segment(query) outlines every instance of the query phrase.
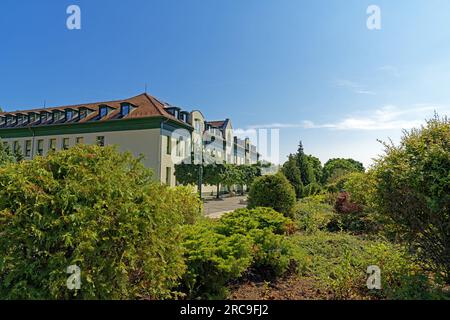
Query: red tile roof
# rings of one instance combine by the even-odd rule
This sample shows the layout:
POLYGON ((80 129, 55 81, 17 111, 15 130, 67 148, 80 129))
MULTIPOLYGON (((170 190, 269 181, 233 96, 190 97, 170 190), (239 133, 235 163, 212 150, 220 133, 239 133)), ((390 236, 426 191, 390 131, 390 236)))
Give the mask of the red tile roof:
POLYGON ((161 116, 187 125, 165 110, 164 104, 154 97, 145 93, 137 96, 126 99, 120 100, 101 102, 89 103, 73 105, 54 107, 5 112, 1 112, 0 116, 23 113, 27 113, 34 112, 39 113, 42 111, 51 112, 57 110, 63 111, 67 109, 74 109, 87 108, 95 111, 91 113, 86 117, 77 121, 78 123, 89 122, 98 116, 100 106, 105 105, 113 109, 113 111, 108 113, 108 115, 97 121, 106 121, 115 119, 119 117, 121 111, 120 108, 122 103, 128 103, 135 107, 133 111, 123 118, 125 119, 140 118, 161 116))

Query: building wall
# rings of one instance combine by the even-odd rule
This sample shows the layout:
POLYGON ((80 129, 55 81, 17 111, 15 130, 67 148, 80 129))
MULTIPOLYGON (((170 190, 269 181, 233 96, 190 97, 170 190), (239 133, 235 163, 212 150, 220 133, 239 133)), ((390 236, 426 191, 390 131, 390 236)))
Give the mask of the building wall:
POLYGON ((14 138, 5 138, 1 140, 8 143, 12 149, 15 142, 19 143, 23 153, 25 154, 25 141, 31 141, 31 154, 24 159, 30 159, 38 155, 37 145, 39 140, 43 140, 43 155, 49 153, 50 139, 56 139, 56 150, 61 150, 63 147, 63 139, 69 138, 69 147, 76 145, 76 139, 82 137, 84 144, 97 144, 97 137, 104 137, 104 141, 105 145, 117 145, 120 152, 128 151, 137 157, 143 154, 144 158, 143 163, 148 167, 153 169, 156 178, 161 178, 160 167, 160 156, 159 152, 160 148, 160 129, 153 129, 121 131, 71 134, 63 135, 54 135, 30 137, 14 138))

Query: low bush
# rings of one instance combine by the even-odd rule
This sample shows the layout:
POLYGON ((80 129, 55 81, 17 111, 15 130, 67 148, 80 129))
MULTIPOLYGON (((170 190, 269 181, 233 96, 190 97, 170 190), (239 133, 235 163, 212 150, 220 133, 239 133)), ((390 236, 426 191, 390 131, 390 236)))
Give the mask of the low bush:
POLYGON ((325 203, 325 195, 319 195, 305 198, 300 200, 296 205, 294 209, 294 219, 300 231, 311 233, 315 232, 319 230, 326 230, 328 226, 333 219, 336 215, 332 208, 329 204, 325 203))
POLYGON ((174 202, 174 191, 153 181, 151 170, 145 168, 141 162, 128 153, 122 154, 111 147, 83 146, 79 145, 67 150, 0 168, 0 299, 110 299, 169 298, 173 296, 172 288, 176 286, 185 269, 183 259, 181 226, 185 220, 191 220, 191 213, 198 209, 195 195, 184 193, 184 205, 174 202), (69 276, 66 272, 70 265, 77 265, 81 270, 81 290, 70 291, 66 284, 69 276))
POLYGON ((203 204, 198 195, 195 191, 191 186, 178 186, 175 188, 170 188, 166 189, 168 199, 167 200, 166 204, 169 210, 173 210, 180 213, 183 218, 183 223, 188 224, 193 224, 203 216, 203 204))
POLYGON ((281 172, 274 175, 268 175, 257 178, 251 186, 250 189, 248 199, 248 208, 263 207, 270 207, 288 217, 292 215, 292 210, 296 201, 296 197, 295 190, 285 176, 281 172))
POLYGON ((375 241, 361 240, 354 236, 343 233, 336 233, 319 232, 309 235, 296 235, 292 241, 308 254, 306 261, 308 262, 305 274, 316 278, 323 287, 331 291, 337 299, 362 298, 367 297, 393 299, 414 299, 419 296, 424 299, 432 299, 443 296, 437 283, 433 283, 427 276, 425 271, 403 247, 379 240, 375 241), (368 290, 366 285, 368 274, 366 274, 367 267, 373 265, 379 266, 381 270, 382 290, 368 290))
POLYGON ((260 207, 253 209, 238 209, 232 212, 226 214, 220 219, 220 223, 217 224, 216 229, 219 233, 226 235, 230 235, 238 233, 245 235, 250 231, 256 229, 266 229, 275 234, 284 234, 292 228, 292 221, 271 208, 265 208, 260 207))
POLYGON ((300 266, 302 262, 297 259, 300 255, 291 244, 286 234, 292 233, 295 229, 292 221, 281 214, 270 208, 257 208, 253 209, 239 209, 222 217, 216 227, 217 232, 227 235, 239 234, 247 235, 252 239, 253 245, 252 253, 253 259, 252 267, 256 272, 264 277, 273 277, 281 275, 286 272, 291 264, 300 266))
POLYGON ((220 299, 225 297, 227 293, 226 286, 227 282, 240 277, 245 270, 252 264, 252 246, 253 242, 250 238, 240 234, 234 234, 226 236, 215 231, 213 224, 203 221, 192 226, 188 225, 184 227, 185 231, 185 235, 183 243, 187 267, 187 271, 184 276, 182 281, 183 287, 187 292, 189 298, 220 299))

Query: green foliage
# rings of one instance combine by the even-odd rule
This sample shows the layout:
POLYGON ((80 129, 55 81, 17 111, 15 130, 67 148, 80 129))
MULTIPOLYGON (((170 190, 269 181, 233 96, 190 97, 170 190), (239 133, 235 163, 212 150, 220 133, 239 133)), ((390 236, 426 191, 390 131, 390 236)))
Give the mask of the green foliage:
POLYGON ((167 298, 173 295, 172 287, 176 286, 185 269, 183 258, 181 226, 184 221, 192 222, 199 203, 194 195, 189 196, 187 189, 174 190, 153 181, 151 172, 129 153, 118 153, 115 148, 79 145, 67 150, 0 168, 0 298, 5 299, 116 299, 167 298), (81 269, 82 290, 70 292, 66 286, 67 277, 66 270, 69 265, 78 265, 81 269), (176 201, 175 196, 179 192, 183 196, 176 201))
POLYGON ((294 262, 299 266, 302 262, 297 260, 295 248, 291 246, 291 244, 285 234, 293 231, 293 225, 291 220, 285 217, 280 213, 270 208, 260 208, 250 209, 239 209, 225 215, 220 219, 220 223, 216 226, 216 230, 220 233, 226 235, 240 234, 249 236, 252 240, 253 244, 253 262, 252 267, 261 274, 267 277, 279 276, 286 272, 291 263, 294 262))
POLYGON ((237 233, 245 235, 250 231, 256 229, 266 229, 275 234, 283 234, 289 231, 291 220, 285 217, 281 214, 270 208, 263 208, 259 207, 254 209, 238 209, 232 212, 226 214, 220 219, 220 223, 216 227, 217 231, 220 233, 228 236, 237 233))
POLYGON ((286 233, 292 232, 293 226, 291 220, 270 208, 256 208, 254 209, 239 209, 225 215, 217 222, 203 221, 193 226, 185 226, 186 237, 183 246, 185 247, 188 270, 183 280, 183 287, 187 289, 189 298, 224 298, 226 294, 226 284, 232 280, 238 279, 248 269, 265 278, 270 278, 281 275, 291 267, 301 271, 304 267, 304 252, 297 247, 293 245, 286 233))
MULTIPOLYGON (((210 164, 203 167, 203 184, 210 185, 215 185, 219 189, 221 184, 226 185, 230 191, 232 185, 251 185, 256 177, 261 175, 261 168, 260 164, 250 165, 217 164, 216 163, 210 164)), ((199 182, 199 177, 200 165, 180 163, 175 165, 175 175, 179 183, 183 185, 197 185, 199 182)))
POLYGON ((299 230, 303 231, 307 233, 312 233, 316 232, 320 230, 326 230, 328 226, 332 220, 336 215, 331 205, 325 203, 324 196, 312 196, 300 200, 296 205, 294 211, 294 219, 296 222, 299 230))
POLYGON ((304 153, 302 142, 300 141, 298 148, 297 154, 295 155, 297 163, 297 167, 298 167, 301 173, 301 177, 303 185, 308 185, 314 182, 316 182, 316 175, 314 166, 318 164, 314 162, 311 162, 312 158, 304 153))
POLYGON ((10 145, 6 145, 6 148, 0 138, 0 167, 11 163, 15 163, 20 161, 23 160, 23 156, 21 155, 20 150, 16 150, 16 152, 11 151, 10 145))
POLYGON ((361 240, 356 237, 343 233, 335 233, 317 232, 309 235, 298 235, 293 239, 294 243, 308 253, 306 260, 308 262, 305 274, 316 278, 322 285, 333 293, 335 298, 342 299, 367 297, 367 295, 379 298, 396 299, 414 299, 418 297, 429 299, 443 296, 441 292, 437 287, 438 283, 432 283, 422 268, 415 262, 413 257, 402 247, 379 240, 375 241, 361 240), (382 290, 368 290, 366 286, 368 274, 366 274, 367 266, 375 265, 381 268, 382 290))
POLYGON ((351 172, 364 172, 365 170, 363 164, 353 159, 334 158, 326 162, 323 168, 323 172, 322 181, 324 183, 334 183, 341 177, 351 172))
POLYGON ((450 283, 450 134, 450 121, 445 117, 440 119, 437 115, 432 119, 427 121, 426 125, 420 128, 405 132, 398 146, 385 144, 385 155, 378 159, 374 171, 376 182, 376 197, 378 208, 381 212, 394 221, 399 228, 398 233, 415 248, 423 259, 431 262, 435 270, 446 274, 446 278, 450 283))
POLYGON ((295 190, 296 196, 297 198, 301 198, 303 193, 303 184, 301 176, 301 172, 298 166, 297 165, 297 161, 295 156, 289 154, 289 158, 287 162, 281 167, 281 171, 286 177, 294 188, 295 190))
POLYGON ((322 190, 322 189, 321 185, 315 182, 312 182, 303 189, 302 196, 304 197, 308 197, 313 196, 319 194, 322 190))
POLYGON ((190 186, 179 186, 175 188, 166 188, 167 196, 166 200, 167 210, 172 210, 177 213, 181 213, 183 220, 183 224, 193 224, 200 219, 203 215, 203 204, 194 189, 190 186))
POLYGON ((197 185, 199 181, 199 171, 200 165, 199 165, 180 163, 181 164, 176 164, 174 165, 175 169, 174 175, 176 176, 176 179, 180 184, 185 185, 197 185))
POLYGON ((264 176, 257 178, 251 186, 248 198, 248 208, 263 207, 270 207, 286 216, 290 216, 296 200, 295 191, 293 187, 282 173, 276 173, 278 174, 264 176))
POLYGON ((374 178, 372 172, 367 173, 361 172, 354 172, 347 174, 343 183, 343 189, 350 194, 352 202, 363 206, 365 210, 373 210, 374 206, 374 202, 375 190, 376 187, 374 178))
POLYGON ((185 254, 187 267, 187 271, 183 278, 183 286, 187 289, 189 298, 202 298, 211 299, 224 298, 226 295, 226 286, 227 282, 233 279, 239 278, 242 274, 250 265, 252 261, 251 251, 252 245, 251 239, 241 234, 234 234, 227 236, 216 232, 211 224, 205 221, 192 226, 185 226, 185 237, 183 243, 185 250, 185 254))

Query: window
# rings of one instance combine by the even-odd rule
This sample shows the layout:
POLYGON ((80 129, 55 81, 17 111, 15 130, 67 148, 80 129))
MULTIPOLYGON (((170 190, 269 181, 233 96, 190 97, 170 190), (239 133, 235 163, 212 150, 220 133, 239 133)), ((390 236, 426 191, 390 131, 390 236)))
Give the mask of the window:
POLYGON ((49 150, 52 151, 56 151, 56 139, 52 138, 54 139, 50 139, 49 142, 49 150))
POLYGON ((19 147, 19 143, 18 141, 14 141, 13 144, 13 151, 14 153, 18 152, 19 147))
POLYGON ((63 150, 67 150, 69 147, 69 138, 63 138, 62 143, 62 148, 63 150))
POLYGON ((200 134, 201 134, 202 122, 200 120, 196 119, 195 122, 195 131, 200 134))
POLYGON ((171 171, 171 167, 166 167, 166 185, 171 186, 171 178, 172 176, 171 171))
POLYGON ((71 110, 66 110, 66 121, 68 121, 72 120, 73 116, 73 111, 71 110))
POLYGON ((84 144, 84 137, 77 137, 76 140, 76 144, 84 144))
POLYGON ((121 117, 125 117, 126 116, 130 113, 130 109, 131 109, 129 104, 123 104, 121 107, 121 117))
POLYGON ((105 144, 105 137, 103 136, 100 136, 96 137, 96 144, 99 146, 103 147, 105 144))
POLYGON ((87 115, 87 109, 80 109, 79 114, 79 118, 80 120, 86 117, 87 115))
POLYGON ((167 137, 166 142, 167 140, 166 147, 166 154, 171 155, 172 151, 172 140, 170 136, 165 136, 167 137))
POLYGON ((41 113, 40 115, 40 119, 41 123, 43 123, 47 121, 47 114, 45 113, 41 113))
POLYGON ((183 156, 182 155, 181 145, 182 143, 182 139, 180 136, 177 140, 176 145, 176 155, 179 157, 183 156))
POLYGON ((38 140, 37 143, 37 154, 41 156, 43 155, 44 147, 44 140, 38 140))
POLYGON ((4 141, 6 142, 3 142, 3 146, 4 150, 6 150, 10 147, 9 146, 8 142, 4 141))
POLYGON ((26 140, 25 143, 25 155, 26 157, 30 157, 31 155, 31 149, 32 141, 30 140, 26 140))
POLYGON ((29 123, 32 123, 36 121, 36 114, 34 113, 30 113, 28 117, 29 117, 29 123))
POLYGON ((105 117, 108 113, 108 107, 106 106, 101 106, 100 109, 99 113, 100 117, 101 118, 105 117))

